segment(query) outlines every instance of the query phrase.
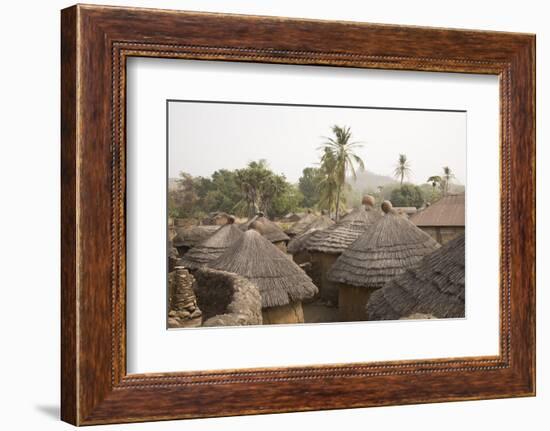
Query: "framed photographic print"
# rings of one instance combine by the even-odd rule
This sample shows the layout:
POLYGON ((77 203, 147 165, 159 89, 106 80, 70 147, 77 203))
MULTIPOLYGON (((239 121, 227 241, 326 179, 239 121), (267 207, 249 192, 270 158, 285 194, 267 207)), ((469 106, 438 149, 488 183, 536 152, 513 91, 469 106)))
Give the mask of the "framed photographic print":
POLYGON ((535 36, 522 34, 80 5, 62 10, 62 420, 80 425, 526 396, 535 395, 535 36))

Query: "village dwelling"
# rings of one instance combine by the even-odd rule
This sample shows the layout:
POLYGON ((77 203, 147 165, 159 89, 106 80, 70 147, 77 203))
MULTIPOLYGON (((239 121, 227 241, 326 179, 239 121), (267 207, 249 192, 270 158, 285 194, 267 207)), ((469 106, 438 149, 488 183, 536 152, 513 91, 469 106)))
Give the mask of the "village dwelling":
POLYGON ((408 218, 409 218, 416 213, 417 213, 417 208, 415 207, 394 207, 394 210, 398 213, 408 218))
POLYGON ((328 227, 334 224, 334 221, 324 214, 318 215, 308 210, 308 213, 298 221, 291 226, 286 232, 291 238, 302 234, 307 231, 311 229, 323 229, 328 227))
POLYGON ((202 312, 203 318, 202 326, 229 326, 262 325, 262 307, 261 296, 257 287, 245 278, 233 273, 203 267, 195 272, 196 283, 195 292, 198 304, 202 312))
POLYGON ((396 276, 401 274, 408 268, 413 268, 418 265, 423 257, 437 249, 440 245, 427 234, 418 228, 407 219, 394 211, 390 202, 385 200, 382 205, 383 215, 364 233, 352 244, 348 247, 336 261, 328 273, 328 279, 339 286, 339 310, 342 321, 367 320, 366 306, 372 292, 384 286, 386 282, 396 276))
POLYGON ((234 273, 247 279, 258 288, 261 297, 262 307, 262 319, 264 324, 304 323, 302 301, 312 298, 319 291, 303 270, 297 265, 283 252, 257 231, 255 222, 246 232, 217 259, 211 262, 207 266, 214 269, 234 273))
POLYGON ((381 217, 380 212, 374 208, 375 199, 371 196, 365 196, 362 201, 363 207, 354 210, 337 223, 327 228, 319 230, 311 235, 308 239, 304 247, 311 256, 312 273, 312 277, 319 288, 321 298, 333 305, 338 305, 338 285, 329 280, 327 276, 329 270, 341 254, 363 233, 374 223, 381 217))
POLYGON ((258 213, 258 214, 240 227, 244 232, 253 224, 258 232, 281 250, 281 251, 286 252, 286 248, 287 244, 290 239, 278 225, 267 218, 262 211, 258 213))
POLYGON ((286 223, 294 223, 300 220, 303 216, 303 214, 301 214, 292 212, 287 214, 280 220, 286 223))
POLYGON ((243 231, 234 224, 234 218, 230 217, 228 224, 223 225, 211 235, 193 247, 185 254, 181 260, 182 265, 191 270, 195 270, 216 259, 232 244, 243 235, 243 231))
POLYGON ((178 251, 179 255, 182 256, 199 243, 210 236, 220 228, 220 226, 213 225, 215 226, 198 226, 180 227, 176 227, 177 234, 172 241, 173 245, 178 251))
POLYGON ((370 320, 392 320, 412 318, 463 318, 465 314, 465 236, 461 235, 425 257, 417 268, 408 269, 401 275, 392 279, 381 289, 373 293, 367 305, 367 313, 370 320))
POLYGON ((291 254, 295 263, 299 265, 307 264, 311 263, 311 256, 306 247, 307 243, 311 237, 314 233, 319 231, 321 229, 313 228, 301 234, 296 236, 289 241, 287 248, 287 252, 291 254))
POLYGON ((465 193, 459 194, 447 195, 424 209, 411 216, 410 220, 417 226, 432 236, 437 241, 442 245, 465 232, 465 193))
POLYGON ((208 215, 208 217, 204 218, 201 222, 202 225, 214 225, 221 226, 235 221, 234 217, 224 212, 213 212, 208 215))

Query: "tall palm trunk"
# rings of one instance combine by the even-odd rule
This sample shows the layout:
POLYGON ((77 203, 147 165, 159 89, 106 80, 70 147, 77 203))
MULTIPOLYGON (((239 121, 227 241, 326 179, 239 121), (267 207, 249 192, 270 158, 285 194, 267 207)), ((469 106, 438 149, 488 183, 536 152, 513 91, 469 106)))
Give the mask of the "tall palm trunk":
POLYGON ((337 187, 336 203, 335 220, 337 222, 339 221, 340 203, 340 195, 341 187, 339 184, 337 187))

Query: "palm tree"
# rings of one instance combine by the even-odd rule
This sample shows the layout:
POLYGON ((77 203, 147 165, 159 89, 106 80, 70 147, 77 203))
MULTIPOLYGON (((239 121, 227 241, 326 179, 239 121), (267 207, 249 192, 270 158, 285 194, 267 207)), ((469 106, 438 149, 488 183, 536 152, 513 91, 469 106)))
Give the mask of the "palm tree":
POLYGON ((444 188, 444 195, 447 195, 449 190, 449 186, 450 182, 455 176, 450 167, 446 166, 444 167, 443 168, 444 188))
POLYGON ((436 175, 437 176, 430 176, 427 180, 428 183, 431 183, 432 187, 432 201, 435 195, 435 189, 438 184, 441 184, 442 179, 441 177, 436 175))
POLYGON ((335 207, 335 218, 338 222, 340 211, 340 207, 342 196, 342 190, 345 185, 347 171, 351 172, 353 178, 356 179, 356 172, 355 165, 356 163, 360 170, 364 170, 364 163, 360 157, 355 154, 354 150, 361 146, 359 142, 351 142, 351 132, 349 127, 342 127, 335 125, 331 128, 335 138, 327 137, 325 143, 320 147, 324 152, 321 158, 321 165, 325 167, 325 171, 332 179, 336 188, 335 207), (329 172, 328 168, 333 168, 329 172))
POLYGON ((337 189, 336 178, 334 174, 335 170, 335 160, 331 151, 325 148, 323 156, 321 158, 322 162, 320 168, 323 178, 319 184, 319 190, 320 196, 319 205, 328 209, 329 216, 332 216, 332 213, 336 199, 336 191, 337 189))
POLYGON ((405 177, 409 177, 412 172, 412 170, 405 154, 399 154, 399 159, 394 171, 394 176, 396 179, 400 179, 400 185, 402 186, 405 177))

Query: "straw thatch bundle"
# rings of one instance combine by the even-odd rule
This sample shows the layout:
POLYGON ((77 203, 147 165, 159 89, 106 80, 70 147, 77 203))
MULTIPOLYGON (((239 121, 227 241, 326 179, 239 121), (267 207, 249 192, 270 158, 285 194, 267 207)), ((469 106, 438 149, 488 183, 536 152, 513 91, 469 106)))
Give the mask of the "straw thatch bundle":
POLYGON ((262 308, 280 306, 312 297, 319 291, 303 270, 291 260, 286 255, 254 229, 250 229, 217 259, 209 263, 208 267, 237 274, 246 278, 259 288, 262 300, 262 308))
POLYGON ((193 270, 197 269, 218 258, 226 249, 243 235, 243 233, 237 226, 233 224, 234 219, 230 218, 230 223, 223 226, 217 230, 210 236, 198 244, 187 252, 182 259, 182 264, 186 267, 193 270))
POLYGON ((439 247, 438 243, 427 234, 418 228, 407 219, 402 217, 393 210, 390 201, 385 201, 382 206, 385 215, 378 220, 375 224, 344 251, 329 271, 328 277, 331 281, 359 287, 380 288, 390 279, 402 273, 408 268, 415 267, 423 257, 439 247))
POLYGON ((204 226, 200 225, 198 226, 192 226, 188 227, 176 228, 177 234, 172 242, 175 247, 179 249, 181 247, 187 248, 191 248, 210 236, 221 227, 216 225, 208 226, 204 226))
POLYGON ((453 318, 464 317, 465 313, 465 236, 461 235, 425 257, 417 268, 406 270, 402 275, 391 280, 381 289, 373 293, 367 307, 368 320, 394 320, 412 315, 431 315, 438 318, 453 318))
POLYGON ((381 217, 381 213, 374 208, 374 199, 368 195, 363 200, 364 208, 355 209, 337 223, 318 231, 309 238, 305 246, 308 251, 330 254, 340 254, 346 249, 364 232, 381 217))
POLYGON ((261 211, 257 215, 244 224, 239 227, 244 231, 253 225, 255 230, 259 232, 272 243, 281 242, 286 242, 290 239, 277 224, 268 219, 261 211))

